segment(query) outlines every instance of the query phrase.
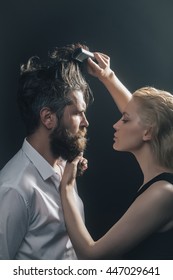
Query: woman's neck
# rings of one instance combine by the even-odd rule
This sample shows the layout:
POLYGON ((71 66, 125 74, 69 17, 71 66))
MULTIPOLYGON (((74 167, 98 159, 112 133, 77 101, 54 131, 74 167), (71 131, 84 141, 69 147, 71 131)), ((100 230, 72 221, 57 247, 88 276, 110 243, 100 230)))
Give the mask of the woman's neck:
POLYGON ((143 184, 147 183, 150 180, 156 176, 164 172, 173 172, 173 171, 158 164, 150 147, 151 146, 147 146, 143 148, 143 150, 138 151, 134 153, 133 153, 140 166, 141 169, 144 177, 143 184))

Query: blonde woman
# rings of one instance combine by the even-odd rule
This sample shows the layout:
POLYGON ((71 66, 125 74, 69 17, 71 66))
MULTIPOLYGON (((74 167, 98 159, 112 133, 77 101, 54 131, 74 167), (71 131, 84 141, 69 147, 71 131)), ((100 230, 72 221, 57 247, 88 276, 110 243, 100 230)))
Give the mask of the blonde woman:
POLYGON ((71 163, 67 163, 61 184, 61 195, 65 219, 68 232, 79 259, 101 259, 108 258, 112 255, 118 259, 173 259, 173 97, 170 93, 150 87, 141 88, 132 94, 124 87, 110 68, 110 60, 106 55, 99 53, 95 53, 96 63, 90 59, 88 60, 89 68, 89 72, 99 78, 103 84, 107 87, 117 105, 122 113, 121 119, 114 124, 113 149, 119 151, 127 151, 132 153, 138 162, 143 173, 144 180, 137 193, 132 204, 118 222, 114 224, 106 234, 98 240, 93 240, 85 226, 76 205, 73 191, 76 174, 77 166, 79 162, 83 164, 83 169, 87 168, 87 161, 80 155, 71 163))

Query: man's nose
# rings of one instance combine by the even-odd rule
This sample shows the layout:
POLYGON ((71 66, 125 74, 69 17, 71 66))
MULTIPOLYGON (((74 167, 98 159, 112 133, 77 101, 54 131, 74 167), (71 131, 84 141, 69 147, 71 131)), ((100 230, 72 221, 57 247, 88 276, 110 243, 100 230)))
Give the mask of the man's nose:
POLYGON ((86 117, 87 116, 83 116, 82 125, 86 127, 90 126, 89 125, 89 123, 86 117))

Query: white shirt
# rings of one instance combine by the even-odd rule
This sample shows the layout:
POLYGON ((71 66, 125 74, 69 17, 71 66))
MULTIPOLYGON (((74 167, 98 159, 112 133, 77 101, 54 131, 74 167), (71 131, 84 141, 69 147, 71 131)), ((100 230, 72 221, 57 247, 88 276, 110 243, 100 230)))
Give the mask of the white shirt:
MULTIPOLYGON (((62 208, 59 191, 60 177, 53 168, 25 139, 22 148, 6 165, 0 172, 0 259, 35 259, 39 260, 44 259, 56 260, 61 259, 76 259, 76 255, 73 249, 67 233, 64 221, 62 208)), ((75 190, 76 198, 76 202, 80 209, 83 216, 83 204, 75 190)))

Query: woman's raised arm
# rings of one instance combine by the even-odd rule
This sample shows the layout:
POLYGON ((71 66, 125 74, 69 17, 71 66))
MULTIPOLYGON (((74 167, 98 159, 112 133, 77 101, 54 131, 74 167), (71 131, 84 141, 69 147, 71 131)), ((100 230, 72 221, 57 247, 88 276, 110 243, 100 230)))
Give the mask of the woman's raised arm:
POLYGON ((97 77, 104 85, 110 93, 113 99, 120 111, 122 113, 127 104, 130 100, 132 96, 132 95, 129 91, 120 81, 110 67, 110 60, 109 56, 106 55, 95 51, 94 55, 96 62, 90 58, 88 60, 88 72, 93 76, 97 77))

